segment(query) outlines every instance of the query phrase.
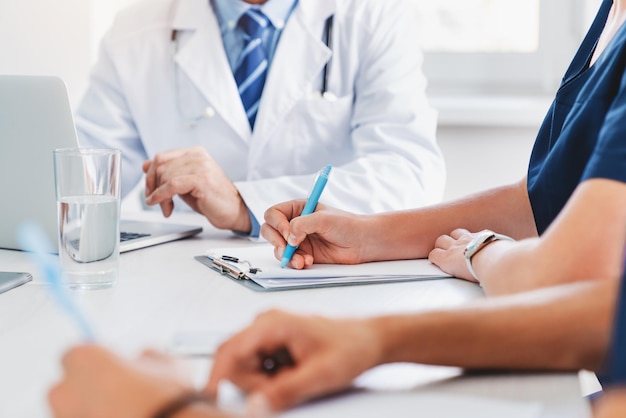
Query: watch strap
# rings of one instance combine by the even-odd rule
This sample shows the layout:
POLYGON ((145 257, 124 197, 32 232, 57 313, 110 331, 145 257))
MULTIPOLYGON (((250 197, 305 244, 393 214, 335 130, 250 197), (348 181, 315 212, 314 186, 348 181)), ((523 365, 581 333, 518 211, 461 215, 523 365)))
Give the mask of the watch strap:
POLYGON ((500 240, 515 241, 511 237, 488 230, 483 230, 466 246, 464 253, 466 265, 468 270, 474 279, 478 282, 480 282, 472 266, 472 257, 475 255, 486 246, 495 241, 500 240))

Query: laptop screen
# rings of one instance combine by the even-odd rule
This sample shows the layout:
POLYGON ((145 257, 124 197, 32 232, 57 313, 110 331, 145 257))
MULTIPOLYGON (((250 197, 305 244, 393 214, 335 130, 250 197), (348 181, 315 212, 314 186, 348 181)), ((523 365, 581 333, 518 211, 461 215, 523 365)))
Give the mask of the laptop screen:
MULTIPOLYGON (((22 249, 17 236, 17 227, 26 221, 35 222, 43 229, 50 242, 57 243, 57 206, 55 194, 53 161, 52 153, 54 149, 78 147, 78 143, 68 96, 64 82, 56 77, 38 76, 20 76, 0 75, 0 180, 0 195, 4 201, 0 208, 0 248, 22 249)), ((202 225, 175 225, 168 222, 132 222, 121 220, 120 231, 128 232, 120 246, 120 252, 129 251, 192 236, 202 231, 202 225)))

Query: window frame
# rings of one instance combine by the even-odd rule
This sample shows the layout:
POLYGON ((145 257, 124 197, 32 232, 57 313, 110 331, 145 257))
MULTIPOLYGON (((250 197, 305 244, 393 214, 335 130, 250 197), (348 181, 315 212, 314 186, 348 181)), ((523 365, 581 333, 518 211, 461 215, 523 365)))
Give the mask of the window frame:
POLYGON ((424 71, 429 81, 429 92, 437 94, 516 94, 535 95, 552 94, 560 83, 561 78, 586 32, 599 4, 599 0, 540 0, 539 42, 538 51, 531 53, 465 53, 430 51, 424 51, 424 71))

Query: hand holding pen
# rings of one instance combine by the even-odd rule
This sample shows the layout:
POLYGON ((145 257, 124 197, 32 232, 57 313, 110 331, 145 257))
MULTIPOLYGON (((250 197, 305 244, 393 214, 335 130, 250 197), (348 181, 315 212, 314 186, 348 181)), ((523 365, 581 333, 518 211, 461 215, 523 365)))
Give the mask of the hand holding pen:
MULTIPOLYGON (((319 201, 321 195, 327 183, 332 166, 328 164, 318 175, 300 216, 305 216, 313 213, 319 201)), ((284 251, 281 261, 281 268, 285 268, 291 260, 297 248, 298 247, 288 244, 284 251)))
POLYGON ((368 319, 334 319, 310 315, 298 315, 273 309, 259 315, 252 324, 222 344, 215 355, 210 379, 205 390, 209 396, 216 396, 221 381, 227 380, 247 394, 248 407, 250 411, 261 405, 266 405, 270 412, 280 411, 313 398, 347 388, 351 385, 355 378, 368 369, 377 365, 381 358, 381 341, 376 332, 376 325, 368 319), (273 361, 284 362, 276 371, 270 372, 267 366, 272 366, 273 361), (269 359, 264 353, 273 353, 268 364, 262 364, 269 359), (289 359, 280 357, 284 355, 289 355, 289 359))

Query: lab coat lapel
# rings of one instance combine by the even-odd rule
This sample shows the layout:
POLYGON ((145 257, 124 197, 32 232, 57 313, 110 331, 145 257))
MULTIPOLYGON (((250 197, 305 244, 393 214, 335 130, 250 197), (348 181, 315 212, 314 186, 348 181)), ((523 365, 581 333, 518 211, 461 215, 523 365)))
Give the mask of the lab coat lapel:
POLYGON ((321 36, 326 18, 334 13, 336 6, 335 1, 305 0, 300 0, 282 33, 268 74, 255 124, 254 135, 255 142, 269 138, 277 126, 286 116, 297 102, 303 99, 309 85, 319 76, 332 54, 323 41, 321 36), (304 57, 301 51, 306 51, 304 57))
POLYGON ((197 87, 207 99, 218 115, 222 117, 242 139, 248 142, 251 136, 251 131, 224 48, 218 21, 208 1, 204 0, 180 0, 173 24, 174 29, 190 30, 189 39, 182 43, 174 59, 181 69, 197 87))

